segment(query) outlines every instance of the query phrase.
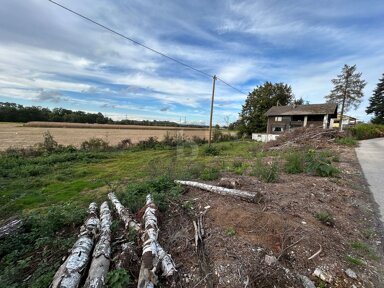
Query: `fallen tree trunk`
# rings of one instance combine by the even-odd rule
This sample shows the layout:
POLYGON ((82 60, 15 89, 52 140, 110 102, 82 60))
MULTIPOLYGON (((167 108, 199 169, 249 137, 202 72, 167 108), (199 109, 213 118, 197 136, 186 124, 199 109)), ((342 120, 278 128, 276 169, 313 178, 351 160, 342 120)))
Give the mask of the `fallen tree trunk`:
POLYGON ((187 181, 175 180, 175 183, 192 187, 198 188, 204 190, 222 195, 227 196, 237 197, 243 200, 254 202, 257 202, 257 200, 260 200, 260 194, 261 193, 244 191, 236 189, 230 189, 218 186, 211 185, 203 183, 191 181, 187 181))
POLYGON ((54 276, 53 280, 50 287, 55 288, 77 288, 85 271, 90 259, 90 255, 99 229, 99 220, 97 216, 97 206, 94 202, 89 205, 88 213, 89 211, 89 216, 80 230, 79 238, 75 243, 70 254, 64 263, 60 267, 54 276))
POLYGON ((0 239, 3 238, 4 238, 9 235, 11 235, 15 233, 20 229, 23 224, 21 219, 9 219, 4 225, 0 227, 0 239))
POLYGON ((100 228, 100 236, 93 253, 93 257, 89 271, 87 279, 85 283, 84 287, 89 288, 100 288, 105 286, 106 282, 106 277, 109 270, 110 263, 111 245, 111 216, 107 201, 102 203, 100 210, 100 217, 101 221, 100 228))
POLYGON ((137 223, 133 218, 129 209, 123 206, 117 198, 115 194, 112 192, 107 195, 113 204, 117 212, 124 223, 126 229, 130 228, 136 230, 134 231, 138 231, 141 229, 140 224, 137 223))
POLYGON ((142 236, 143 245, 142 262, 139 275, 138 286, 140 288, 150 288, 157 284, 157 277, 156 272, 159 262, 161 263, 161 267, 164 276, 171 276, 176 270, 173 262, 169 254, 167 254, 157 241, 158 235, 158 229, 156 213, 156 207, 152 200, 151 195, 147 195, 146 202, 146 208, 143 217, 145 230, 142 236))

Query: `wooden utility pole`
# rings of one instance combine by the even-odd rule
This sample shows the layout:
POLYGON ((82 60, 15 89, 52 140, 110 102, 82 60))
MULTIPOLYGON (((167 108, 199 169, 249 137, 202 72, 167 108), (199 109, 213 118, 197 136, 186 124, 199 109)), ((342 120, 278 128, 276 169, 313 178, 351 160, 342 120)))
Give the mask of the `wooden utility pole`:
POLYGON ((213 108, 214 102, 215 86, 216 80, 217 78, 215 74, 213 77, 212 95, 211 102, 210 119, 209 132, 208 144, 210 147, 211 143, 212 127, 213 108))

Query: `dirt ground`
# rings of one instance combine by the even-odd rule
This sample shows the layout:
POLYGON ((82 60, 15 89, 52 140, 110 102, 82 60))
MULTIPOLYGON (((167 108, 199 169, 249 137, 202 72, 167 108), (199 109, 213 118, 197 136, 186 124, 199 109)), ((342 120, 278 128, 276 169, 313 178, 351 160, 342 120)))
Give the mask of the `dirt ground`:
MULTIPOLYGON (((259 203, 250 203, 193 188, 187 189, 180 202, 175 204, 168 214, 161 217, 160 240, 172 256, 178 268, 177 287, 304 287, 299 277, 306 276, 318 287, 384 287, 383 248, 381 235, 382 229, 375 215, 375 208, 363 177, 353 148, 337 147, 332 148, 340 157, 340 162, 336 164, 343 171, 338 178, 317 177, 300 174, 296 175, 283 174, 278 183, 261 183, 255 177, 229 175, 239 179, 242 190, 261 192, 265 199, 259 203), (192 223, 205 210, 204 221, 205 237, 202 245, 197 251, 194 242, 194 227, 192 223), (317 212, 329 211, 334 216, 335 222, 328 225, 321 223, 315 216, 317 212), (330 283, 312 275, 316 268, 331 277, 330 283), (350 278, 345 271, 349 268, 356 273, 357 279, 350 278), (321 249, 318 256, 308 259, 321 249), (351 259, 361 259, 357 264, 351 259), (368 246, 356 244, 366 242, 368 246), (268 264, 269 259, 276 262, 268 264)), ((219 184, 214 180, 211 184, 219 184)))
POLYGON ((137 129, 137 127, 133 127, 132 129, 109 129, 69 128, 47 127, 25 127, 19 123, 0 123, 0 151, 3 151, 10 147, 27 147, 32 146, 43 141, 43 134, 48 131, 49 131, 54 138, 59 144, 66 145, 73 145, 78 147, 83 142, 92 138, 101 138, 113 145, 118 144, 121 140, 129 138, 133 143, 137 143, 138 141, 147 139, 150 137, 157 137, 160 141, 168 132, 170 136, 178 134, 184 137, 192 138, 194 136, 208 139, 208 129, 197 129, 191 130, 179 128, 177 131, 174 126, 168 129, 170 130, 164 130, 164 127, 148 129, 148 125, 143 129, 137 129))

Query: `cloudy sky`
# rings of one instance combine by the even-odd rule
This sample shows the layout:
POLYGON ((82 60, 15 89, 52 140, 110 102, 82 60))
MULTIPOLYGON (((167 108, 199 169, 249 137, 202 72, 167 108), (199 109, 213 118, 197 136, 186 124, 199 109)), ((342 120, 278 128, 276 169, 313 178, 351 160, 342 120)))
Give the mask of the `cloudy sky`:
MULTIPOLYGON (((332 0, 315 1, 301 0, 292 1, 252 0, 247 1, 231 0, 192 1, 104 0, 55 0, 60 3, 150 47, 166 54, 211 75, 215 74, 247 94, 265 81, 282 82, 291 85, 296 98, 303 98, 311 103, 321 103, 332 88, 330 80, 340 73, 342 66, 355 64, 367 82, 364 101, 358 110, 348 113, 364 120, 370 119, 364 112, 369 97, 384 70, 384 1, 332 0)), ((25 105, 37 105, 51 108, 58 107, 102 113, 115 119, 151 119, 208 123, 212 81, 209 77, 182 66, 100 28, 68 12, 46 0, 2 0, 0 12, 0 101, 14 102, 25 105)), ((214 122, 224 124, 225 119, 236 120, 246 96, 218 81, 216 89, 214 122)))

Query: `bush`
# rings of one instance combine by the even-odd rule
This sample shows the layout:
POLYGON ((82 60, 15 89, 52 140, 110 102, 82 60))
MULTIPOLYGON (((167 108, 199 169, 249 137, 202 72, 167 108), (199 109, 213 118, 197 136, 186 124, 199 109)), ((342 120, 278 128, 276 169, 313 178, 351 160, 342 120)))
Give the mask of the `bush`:
POLYGON ((204 149, 204 155, 209 156, 216 156, 220 154, 220 152, 218 148, 214 146, 210 145, 212 146, 206 146, 204 149))
POLYGON ((307 172, 314 175, 324 177, 332 177, 338 175, 340 172, 337 168, 333 166, 330 159, 328 158, 332 155, 330 155, 325 152, 320 152, 320 153, 316 151, 311 149, 306 153, 305 158, 306 172, 307 172))
POLYGON ((220 170, 214 167, 207 167, 202 171, 200 175, 200 179, 204 180, 205 181, 215 180, 219 178, 220 174, 220 170))
POLYGON ((261 180, 265 182, 270 183, 277 182, 279 178, 279 163, 275 160, 271 162, 266 163, 265 164, 261 158, 258 158, 254 167, 253 168, 252 175, 256 176, 261 180))
POLYGON ((323 212, 317 212, 315 216, 317 220, 318 220, 322 223, 328 226, 334 227, 333 226, 335 225, 335 221, 334 218, 331 213, 330 213, 326 211, 321 211, 323 212))
POLYGON ((110 148, 109 143, 100 138, 91 138, 91 139, 84 141, 81 145, 81 149, 85 151, 106 151, 110 148))
POLYGON ((128 138, 121 140, 117 145, 117 149, 122 150, 128 149, 129 148, 133 145, 131 139, 129 138, 128 138))
POLYGON ((160 143, 157 139, 157 137, 149 137, 148 139, 139 141, 136 146, 142 149, 149 149, 157 147, 160 143))
POLYGON ((350 131, 353 137, 354 137, 358 140, 370 139, 374 138, 383 137, 384 135, 384 125, 376 124, 358 124, 354 126, 347 129, 350 131))
POLYGON ((300 152, 292 152, 286 156, 285 172, 291 174, 295 174, 302 173, 304 170, 305 163, 304 158, 304 154, 300 152))

